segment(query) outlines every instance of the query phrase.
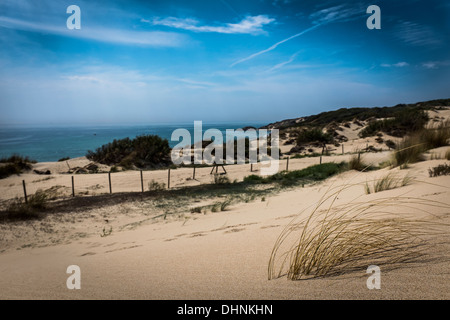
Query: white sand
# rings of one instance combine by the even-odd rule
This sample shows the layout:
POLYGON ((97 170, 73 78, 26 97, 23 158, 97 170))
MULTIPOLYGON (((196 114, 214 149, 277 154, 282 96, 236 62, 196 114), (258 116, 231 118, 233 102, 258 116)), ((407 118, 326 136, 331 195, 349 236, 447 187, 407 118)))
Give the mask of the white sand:
MULTIPOLYGON (((441 219, 440 234, 427 239, 433 248, 429 253, 433 260, 421 261, 393 270, 381 267, 382 290, 368 290, 366 286, 367 275, 364 269, 357 272, 325 278, 290 282, 285 277, 269 281, 267 271, 269 258, 276 239, 291 219, 316 203, 331 186, 341 186, 350 182, 356 184, 339 195, 336 205, 347 203, 357 198, 363 202, 381 198, 402 195, 450 204, 450 177, 429 178, 428 173, 429 168, 449 161, 441 159, 417 163, 404 170, 386 168, 381 170, 365 173, 350 171, 318 184, 266 196, 263 202, 260 197, 248 203, 233 204, 227 211, 203 214, 192 214, 188 206, 182 215, 151 219, 165 212, 155 207, 151 197, 113 203, 105 202, 105 206, 70 210, 64 213, 48 215, 41 221, 0 224, 0 299, 450 299, 450 259, 450 211, 445 208, 434 208, 432 213, 441 219), (374 194, 365 195, 364 184, 384 176, 391 171, 402 177, 407 174, 415 178, 411 185, 374 194), (68 290, 66 268, 70 265, 78 265, 81 269, 81 290, 68 290), (111 226, 113 231, 106 237, 100 236, 104 228, 108 231, 111 226)), ((173 186, 190 185, 210 182, 209 168, 197 169, 198 181, 186 180, 192 173, 192 169, 172 170, 173 186)), ((130 172, 114 173, 115 190, 128 191, 140 188, 139 173, 135 172, 137 178, 133 183, 126 177, 130 172)), ((0 180, 2 198, 11 183, 21 187, 21 180, 41 179, 46 177, 30 174, 0 180)), ((36 187, 47 188, 58 183, 70 187, 69 175, 55 173, 50 180, 35 182, 36 187)), ((227 167, 231 179, 240 179, 249 174, 249 165, 227 167)), ((291 159, 290 169, 301 169, 316 163, 319 158, 291 159)), ((90 186, 98 184, 104 187, 96 192, 107 192, 107 181, 102 180, 106 175, 78 176, 88 180, 90 186)), ((379 163, 389 158, 388 152, 364 155, 366 162, 379 163)), ((166 171, 154 171, 145 179, 166 179, 166 171)), ((329 157, 330 162, 348 159, 349 155, 329 157)), ((444 154, 447 147, 431 151, 437 154, 444 154)), ((55 168, 53 164, 39 164, 40 168, 55 168)), ((410 214, 424 217, 419 211, 412 209, 410 214)), ((208 203, 207 199, 192 206, 208 203)))

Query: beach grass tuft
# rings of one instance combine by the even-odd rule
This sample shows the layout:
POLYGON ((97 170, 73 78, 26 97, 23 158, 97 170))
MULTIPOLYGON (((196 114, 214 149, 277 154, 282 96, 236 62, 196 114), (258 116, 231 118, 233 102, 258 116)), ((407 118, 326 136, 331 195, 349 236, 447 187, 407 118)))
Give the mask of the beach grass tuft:
MULTIPOLYGON (((386 268, 395 268, 407 263, 417 262, 425 253, 427 245, 421 236, 430 234, 440 222, 439 220, 411 218, 414 210, 423 214, 430 214, 431 209, 441 208, 448 211, 450 207, 448 204, 417 198, 398 196, 358 202, 354 201, 341 205, 334 205, 341 193, 350 186, 345 186, 327 192, 314 207, 308 208, 291 221, 278 238, 273 248, 268 267, 268 275, 269 279, 286 276, 291 280, 330 276, 356 271, 365 270, 370 264, 382 265, 386 268)), ((434 214, 433 219, 439 219, 434 214)))

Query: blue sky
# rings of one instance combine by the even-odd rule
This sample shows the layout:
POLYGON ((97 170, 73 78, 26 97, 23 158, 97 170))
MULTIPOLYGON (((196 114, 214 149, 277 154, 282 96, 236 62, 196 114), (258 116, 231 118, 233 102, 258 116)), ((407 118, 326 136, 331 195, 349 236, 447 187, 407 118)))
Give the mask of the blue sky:
POLYGON ((450 97, 450 3, 444 0, 412 1, 357 1, 267 0, 115 1, 1 0, 0 7, 0 124, 63 124, 140 123, 208 121, 273 121, 313 114, 341 107, 394 105, 431 99, 450 97), (374 4, 381 8, 381 30, 370 30, 366 27, 367 7, 374 4), (66 8, 73 3, 81 8, 81 30, 68 30, 66 8))

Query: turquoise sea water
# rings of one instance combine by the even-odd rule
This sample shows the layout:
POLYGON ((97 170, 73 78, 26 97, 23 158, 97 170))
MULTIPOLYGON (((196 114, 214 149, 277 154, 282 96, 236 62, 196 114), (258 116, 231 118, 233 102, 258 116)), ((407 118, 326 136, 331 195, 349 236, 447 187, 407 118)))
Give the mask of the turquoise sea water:
MULTIPOLYGON (((193 123, 165 124, 137 125, 108 125, 72 126, 32 127, 0 127, 0 158, 6 157, 14 154, 18 154, 29 157, 40 162, 55 161, 64 157, 68 157, 72 158, 84 156, 88 150, 94 150, 104 144, 111 142, 115 139, 120 139, 128 137, 133 138, 139 135, 148 134, 156 134, 163 138, 168 139, 171 147, 176 145, 178 141, 171 141, 171 136, 173 131, 178 128, 183 128, 190 131, 193 139, 194 124, 193 123)), ((225 138, 225 130, 242 128, 244 126, 253 126, 257 128, 266 125, 267 123, 256 122, 254 123, 203 123, 203 131, 212 128, 222 131, 225 138)))

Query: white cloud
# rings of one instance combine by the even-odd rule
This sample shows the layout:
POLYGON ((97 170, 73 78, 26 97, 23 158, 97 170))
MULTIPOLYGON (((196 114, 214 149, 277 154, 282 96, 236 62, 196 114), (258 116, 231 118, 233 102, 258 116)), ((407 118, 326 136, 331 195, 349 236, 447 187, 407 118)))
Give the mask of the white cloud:
POLYGON ((236 65, 241 63, 252 59, 260 55, 271 51, 277 48, 279 45, 303 35, 323 25, 330 23, 338 22, 349 21, 358 17, 365 11, 361 11, 359 7, 345 8, 345 5, 340 5, 338 6, 332 7, 318 11, 310 15, 310 17, 313 21, 313 26, 302 31, 292 36, 282 40, 276 43, 270 47, 244 58, 237 61, 233 63, 230 67, 234 67, 236 65))
POLYGON ((163 19, 157 18, 150 20, 143 19, 140 21, 158 25, 165 26, 173 28, 187 30, 195 32, 211 32, 229 34, 250 34, 254 35, 266 33, 263 28, 266 25, 271 23, 276 20, 265 15, 259 15, 257 16, 248 16, 238 23, 230 23, 220 26, 215 26, 201 25, 198 20, 190 18, 183 19, 174 17, 168 17, 163 19))
POLYGON ((442 42, 438 35, 436 33, 431 27, 424 25, 407 21, 404 21, 398 25, 396 29, 395 36, 399 39, 407 44, 414 46, 433 46, 440 45, 442 42))
POLYGON ((393 67, 400 68, 404 67, 408 67, 409 65, 409 63, 405 62, 397 62, 399 63, 391 64, 381 64, 382 67, 390 68, 393 67))
POLYGON ((154 32, 136 31, 117 29, 113 29, 97 27, 83 27, 79 30, 70 30, 63 26, 48 25, 11 18, 0 15, 0 27, 3 27, 18 30, 22 30, 41 33, 47 33, 57 35, 90 40, 127 45, 151 46, 158 47, 177 47, 187 43, 186 36, 177 33, 165 32, 154 32))
POLYGON ((339 22, 348 21, 361 16, 365 16, 365 10, 363 10, 358 6, 346 7, 346 5, 339 5, 337 6, 331 7, 314 12, 310 15, 310 19, 316 24, 321 24, 333 22, 339 22))
POLYGON ((450 66, 450 61, 446 60, 448 61, 430 61, 423 63, 422 62, 422 67, 426 68, 427 69, 438 69, 441 67, 443 67, 450 66))
POLYGON ((300 36, 310 31, 311 31, 320 26, 321 25, 315 25, 305 30, 303 30, 303 31, 283 40, 280 41, 268 48, 263 50, 244 58, 237 61, 232 64, 231 67, 233 67, 236 65, 241 63, 252 59, 260 55, 271 51, 275 49, 280 45, 284 43, 300 36))

